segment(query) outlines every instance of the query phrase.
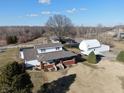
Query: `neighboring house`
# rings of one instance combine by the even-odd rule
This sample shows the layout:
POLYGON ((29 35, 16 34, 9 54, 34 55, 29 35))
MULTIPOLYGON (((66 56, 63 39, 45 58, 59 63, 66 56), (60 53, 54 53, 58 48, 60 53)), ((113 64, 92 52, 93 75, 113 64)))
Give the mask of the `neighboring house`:
POLYGON ((124 32, 118 32, 117 35, 117 39, 120 40, 124 39, 124 32))
POLYGON ((117 26, 119 27, 115 27, 113 30, 113 33, 115 33, 114 38, 115 36, 115 39, 119 40, 123 40, 124 38, 124 26, 117 26))
POLYGON ((101 44, 100 43, 98 40, 94 39, 90 40, 84 40, 80 43, 79 48, 80 49, 82 54, 86 55, 90 55, 88 54, 91 53, 93 50, 96 55, 98 54, 101 54, 103 52, 111 50, 109 49, 111 48, 107 45, 101 44))
POLYGON ((75 41, 80 44, 82 42, 82 38, 83 40, 84 38, 77 37, 79 38, 75 38, 75 41))
POLYGON ((53 43, 49 44, 37 45, 36 46, 28 48, 24 48, 20 49, 21 58, 24 59, 26 67, 39 67, 37 68, 42 69, 53 70, 51 69, 57 70, 56 64, 60 63, 63 64, 62 60, 63 61, 68 60, 75 58, 76 54, 73 53, 68 51, 64 51, 62 47, 63 47, 63 45, 59 43, 53 43))
POLYGON ((54 43, 60 43, 59 40, 60 39, 56 36, 51 36, 50 39, 51 42, 54 43))

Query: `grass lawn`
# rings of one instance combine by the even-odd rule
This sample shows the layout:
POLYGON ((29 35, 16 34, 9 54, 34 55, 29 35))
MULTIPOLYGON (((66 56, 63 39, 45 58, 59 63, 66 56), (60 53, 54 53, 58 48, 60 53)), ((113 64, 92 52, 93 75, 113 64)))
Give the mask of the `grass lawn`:
MULTIPOLYGON (((22 62, 20 58, 19 60, 19 49, 17 48, 11 48, 13 49, 8 49, 1 53, 0 54, 0 67, 4 66, 5 65, 10 62, 17 61, 18 62, 22 62)), ((26 71, 30 74, 31 78, 32 81, 34 86, 33 91, 33 93, 37 93, 37 92, 40 88, 40 87, 43 83, 43 76, 41 71, 28 71, 28 70, 26 71)))
POLYGON ((66 50, 71 51, 78 54, 80 53, 80 50, 78 48, 72 47, 64 47, 66 50))
POLYGON ((5 65, 10 62, 16 61, 21 62, 19 59, 19 49, 17 48, 14 48, 10 49, 6 49, 4 52, 0 53, 0 67, 5 65))
POLYGON ((33 86, 33 91, 31 92, 36 93, 37 93, 39 89, 40 91, 41 89, 41 87, 44 82, 44 75, 42 71, 32 71, 28 70, 27 72, 30 74, 32 82, 34 87, 33 86))

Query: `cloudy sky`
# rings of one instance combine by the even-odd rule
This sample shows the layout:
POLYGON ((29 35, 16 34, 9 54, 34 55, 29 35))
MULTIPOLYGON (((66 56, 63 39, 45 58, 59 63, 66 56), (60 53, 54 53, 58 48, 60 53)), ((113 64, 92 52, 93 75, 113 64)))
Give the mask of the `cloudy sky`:
POLYGON ((49 17, 55 14, 60 14, 65 15, 71 19, 75 26, 76 25, 88 25, 93 26, 98 24, 109 25, 124 24, 124 0, 0 0, 0 26, 20 25, 45 25, 45 24, 49 17))

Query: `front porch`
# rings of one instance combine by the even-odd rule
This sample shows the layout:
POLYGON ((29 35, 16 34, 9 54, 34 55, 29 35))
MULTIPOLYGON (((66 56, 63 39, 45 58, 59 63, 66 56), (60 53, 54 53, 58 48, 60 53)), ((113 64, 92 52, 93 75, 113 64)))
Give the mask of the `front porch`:
POLYGON ((43 69, 45 71, 57 71, 63 69, 64 69, 73 65, 77 63, 76 62, 75 58, 68 60, 59 60, 59 63, 58 61, 54 61, 53 63, 46 62, 46 63, 41 62, 41 69, 43 69))

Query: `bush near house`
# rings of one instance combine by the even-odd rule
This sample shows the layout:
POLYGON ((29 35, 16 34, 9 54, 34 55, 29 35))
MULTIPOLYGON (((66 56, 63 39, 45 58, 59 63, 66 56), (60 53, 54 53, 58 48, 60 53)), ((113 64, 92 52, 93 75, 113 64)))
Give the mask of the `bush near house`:
POLYGON ((97 62, 96 56, 94 52, 92 51, 88 56, 87 60, 89 63, 96 64, 97 62))
POLYGON ((121 51, 118 55, 116 59, 121 62, 124 62, 124 51, 121 51))

